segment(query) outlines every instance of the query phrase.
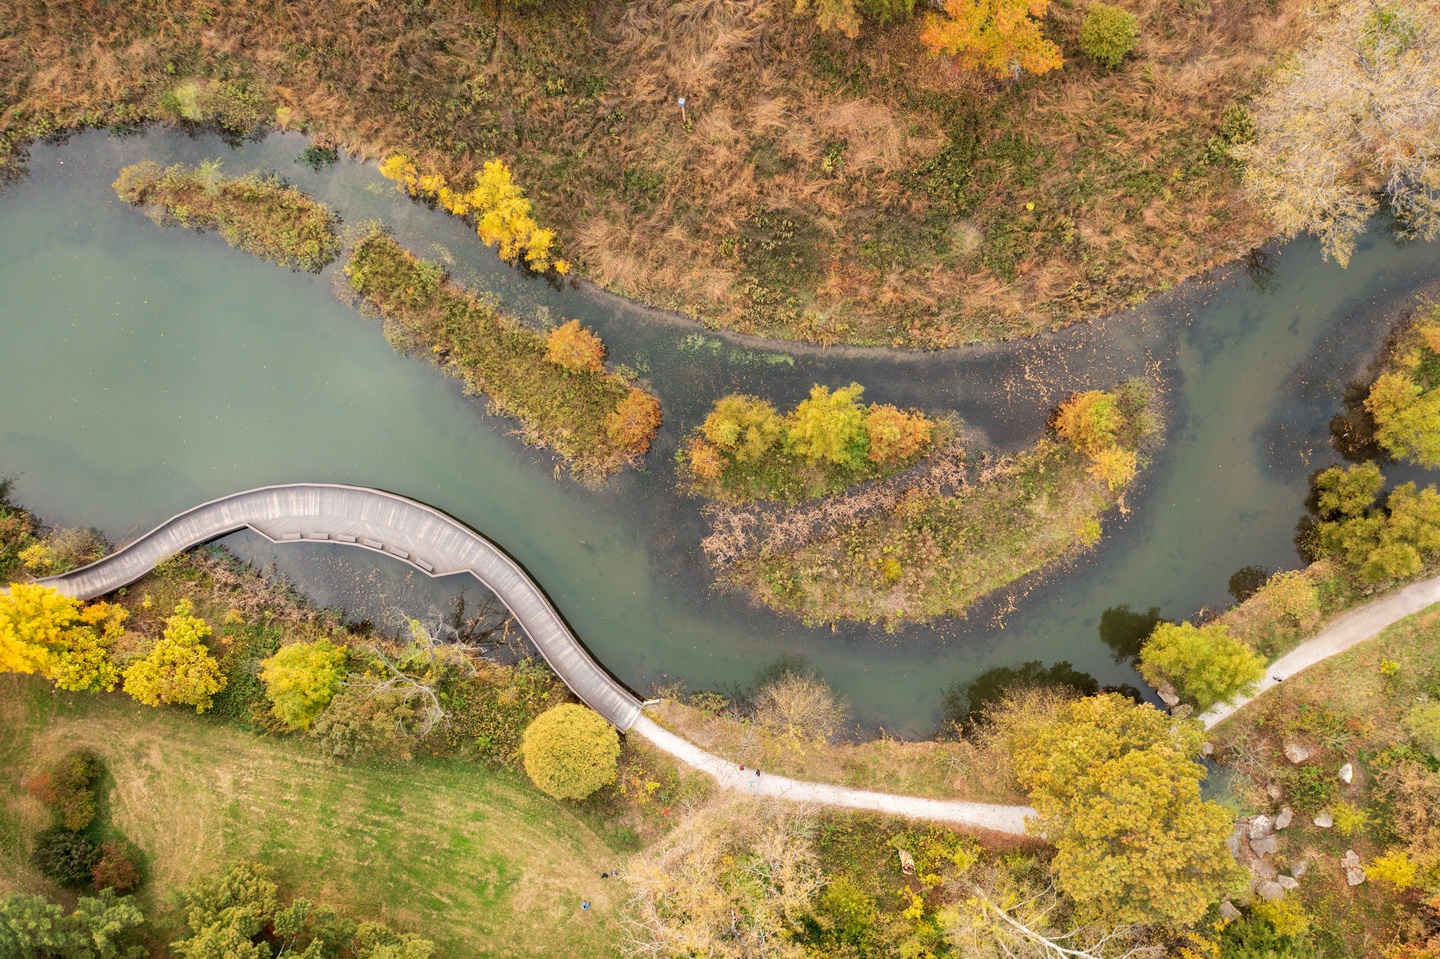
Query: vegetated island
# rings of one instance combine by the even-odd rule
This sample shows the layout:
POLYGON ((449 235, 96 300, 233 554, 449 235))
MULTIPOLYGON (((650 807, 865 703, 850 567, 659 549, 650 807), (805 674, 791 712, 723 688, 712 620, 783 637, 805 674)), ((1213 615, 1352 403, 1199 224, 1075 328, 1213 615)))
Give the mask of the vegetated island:
POLYGON ((719 398, 702 424, 693 430, 677 455, 681 490, 715 500, 734 504, 763 500, 795 504, 899 472, 948 440, 954 429, 948 421, 934 422, 918 411, 903 411, 891 405, 860 405, 863 387, 855 383, 835 390, 816 384, 807 398, 782 417, 771 403, 752 395, 734 394, 719 398))
POLYGON ((1365 396, 1363 405, 1370 418, 1368 438, 1393 457, 1433 469, 1440 465, 1440 302, 1427 300, 1409 312, 1397 327, 1388 344, 1378 373, 1365 396))
POLYGON ((1149 387, 1132 380, 1110 391, 1089 391, 1070 398, 1056 414, 1056 432, 1019 455, 974 457, 957 436, 903 476, 811 505, 771 511, 723 505, 711 510, 712 532, 702 544, 722 584, 744 590, 774 609, 798 615, 811 624, 851 620, 883 623, 887 629, 964 613, 976 600, 1100 539, 1100 517, 1120 502, 1160 434, 1149 387))
POLYGON ((317 273, 337 257, 342 249, 337 231, 338 215, 273 174, 250 173, 239 177, 222 176, 220 161, 207 161, 194 168, 179 164, 164 168, 149 160, 123 168, 113 186, 121 199, 143 208, 159 225, 179 225, 200 231, 215 229, 231 246, 282 265, 317 273))
POLYGON ((442 265, 414 257, 381 228, 371 228, 356 241, 344 269, 350 286, 360 300, 386 320, 386 337, 400 351, 428 354, 444 369, 463 379, 471 390, 487 394, 496 409, 520 419, 527 440, 554 450, 582 477, 601 478, 646 453, 661 423, 660 403, 655 397, 604 367, 604 347, 599 337, 572 321, 543 334, 500 312, 494 302, 463 290, 449 281, 442 265))

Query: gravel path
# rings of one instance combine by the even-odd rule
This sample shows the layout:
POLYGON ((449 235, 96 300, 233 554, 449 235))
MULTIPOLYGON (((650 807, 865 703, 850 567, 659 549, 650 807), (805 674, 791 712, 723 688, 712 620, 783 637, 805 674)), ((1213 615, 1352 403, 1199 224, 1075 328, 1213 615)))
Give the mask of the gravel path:
POLYGON ((1212 728, 1273 686, 1308 667, 1376 635, 1389 625, 1440 601, 1440 576, 1413 584, 1341 616, 1317 634, 1271 664, 1253 695, 1214 707, 1200 717, 1206 728, 1212 728))
POLYGON ((1025 818, 1035 815, 1031 807, 939 800, 860 790, 825 784, 803 782, 749 769, 743 771, 735 764, 707 752, 684 739, 663 729, 643 713, 628 732, 642 736, 657 747, 713 777, 721 787, 755 795, 881 812, 911 818, 948 822, 1016 835, 1025 835, 1025 818))

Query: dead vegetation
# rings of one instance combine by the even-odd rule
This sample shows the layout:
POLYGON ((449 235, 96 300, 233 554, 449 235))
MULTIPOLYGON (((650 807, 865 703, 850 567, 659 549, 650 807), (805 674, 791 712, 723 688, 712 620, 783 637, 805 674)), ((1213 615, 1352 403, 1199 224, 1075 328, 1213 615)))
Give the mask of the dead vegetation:
POLYGON ((29 139, 84 125, 130 126, 153 119, 217 125, 235 136, 266 122, 310 131, 367 156, 402 148, 427 169, 464 181, 487 159, 505 156, 583 271, 614 290, 696 315, 710 324, 793 339, 930 347, 1030 333, 1110 310, 1246 250, 1268 232, 1255 211, 1239 201, 1236 170, 1212 145, 1223 109, 1248 97, 1280 55, 1300 44, 1309 30, 1302 0, 1126 0, 1142 29, 1136 56, 1118 71, 1102 71, 1078 54, 1079 7, 1056 7, 1046 25, 1068 59, 1063 71, 1005 86, 962 76, 922 53, 915 20, 868 26, 857 41, 822 36, 784 0, 640 0, 627 4, 573 1, 522 11, 502 2, 446 0, 422 5, 262 0, 238 9, 204 0, 160 0, 149 4, 0 2, 0 154, 29 139))

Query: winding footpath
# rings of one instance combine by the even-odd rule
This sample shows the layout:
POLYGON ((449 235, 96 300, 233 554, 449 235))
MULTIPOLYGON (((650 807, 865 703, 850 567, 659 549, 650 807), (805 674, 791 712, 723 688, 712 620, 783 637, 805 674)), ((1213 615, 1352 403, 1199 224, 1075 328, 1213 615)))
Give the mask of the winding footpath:
MULTIPOLYGON (((483 535, 435 508, 385 491, 345 485, 308 483, 266 487, 222 497, 181 513, 94 564, 39 581, 84 601, 105 595, 140 579, 165 559, 235 531, 249 528, 274 543, 309 541, 352 546, 390 555, 433 577, 467 572, 496 594, 555 672, 580 699, 623 732, 633 732, 684 763, 711 776, 721 787, 752 795, 865 810, 957 824, 1016 835, 1026 835, 1025 821, 1036 814, 1031 807, 921 798, 795 780, 745 770, 660 727, 643 712, 643 702, 593 659, 540 587, 519 564, 483 535)), ((1411 585, 1346 614, 1272 664, 1253 695, 1213 708, 1199 718, 1209 730, 1281 681, 1322 660, 1357 645, 1397 621, 1440 601, 1440 576, 1411 585)))

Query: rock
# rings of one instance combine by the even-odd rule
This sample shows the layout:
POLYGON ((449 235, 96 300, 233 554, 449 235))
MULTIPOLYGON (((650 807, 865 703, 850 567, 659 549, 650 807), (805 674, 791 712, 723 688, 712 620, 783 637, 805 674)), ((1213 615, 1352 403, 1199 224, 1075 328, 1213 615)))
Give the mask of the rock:
POLYGON ((1259 886, 1256 891, 1259 896, 1267 901, 1272 902, 1277 901, 1283 898, 1285 894, 1285 888, 1275 881, 1266 881, 1259 886))
POLYGON ((1365 871, 1358 856, 1353 850, 1348 850, 1341 860, 1341 864, 1345 872, 1347 883, 1351 886, 1355 886, 1364 882, 1366 878, 1365 871))
POLYGON ((1191 704, 1181 704, 1171 708, 1170 713, 1173 718, 1180 719, 1186 719, 1192 715, 1194 708, 1191 704))
POLYGON ((1170 683, 1163 683, 1157 690, 1158 695, 1162 702, 1168 707, 1173 707, 1179 704, 1180 698, 1175 688, 1170 683))
POLYGON ((1252 851, 1258 856, 1263 857, 1275 853, 1278 849, 1278 837, 1270 835, 1258 840, 1251 840, 1250 845, 1252 851))
POLYGON ((1270 835, 1274 825, 1274 820, 1270 817, 1262 814, 1254 817, 1250 823, 1248 833, 1249 838, 1253 841, 1264 837, 1270 835))
POLYGON ((899 857, 903 875, 914 875, 916 869, 916 865, 912 855, 907 851, 903 849, 898 849, 899 857))
POLYGON ((1237 825, 1229 838, 1227 839, 1226 844, 1233 856, 1238 858, 1240 854, 1240 842, 1244 829, 1243 825, 1237 825))
POLYGON ((1292 891, 1299 888, 1300 883, 1297 879, 1286 875, 1279 875, 1275 881, 1287 890, 1292 891))
POLYGON ((1266 789, 1267 795, 1273 800, 1279 801, 1283 794, 1281 787, 1275 783, 1271 783, 1266 789))
POLYGON ((1284 753, 1287 759, 1293 764, 1298 764, 1305 761, 1315 754, 1315 749, 1296 743, 1286 743, 1284 747, 1284 753))
POLYGON ((1288 805, 1282 807, 1274 822, 1274 827, 1277 831, 1285 829, 1292 823, 1294 816, 1293 810, 1288 805))
POLYGON ((1262 859, 1256 859, 1250 865, 1250 870, 1255 878, 1258 882, 1271 881, 1276 879, 1278 875, 1278 870, 1274 865, 1262 859))
POLYGON ((1353 765, 1348 762, 1342 766, 1338 772, 1338 778, 1344 783, 1349 784, 1353 783, 1354 773, 1353 765))
POLYGON ((1323 811, 1313 818, 1314 825, 1320 828, 1327 829, 1331 828, 1334 824, 1333 815, 1328 811, 1323 811))
POLYGON ((1222 902, 1219 908, 1220 917, 1228 921, 1233 921, 1238 920, 1241 916, 1241 912, 1228 900, 1222 902))
POLYGON ((1292 865, 1291 874, 1297 879, 1302 878, 1308 870, 1308 860, 1302 859, 1292 865))
POLYGON ((1215 749, 1214 744, 1208 741, 1202 743, 1201 748, 1201 755, 1205 757, 1210 757, 1214 755, 1215 749))

